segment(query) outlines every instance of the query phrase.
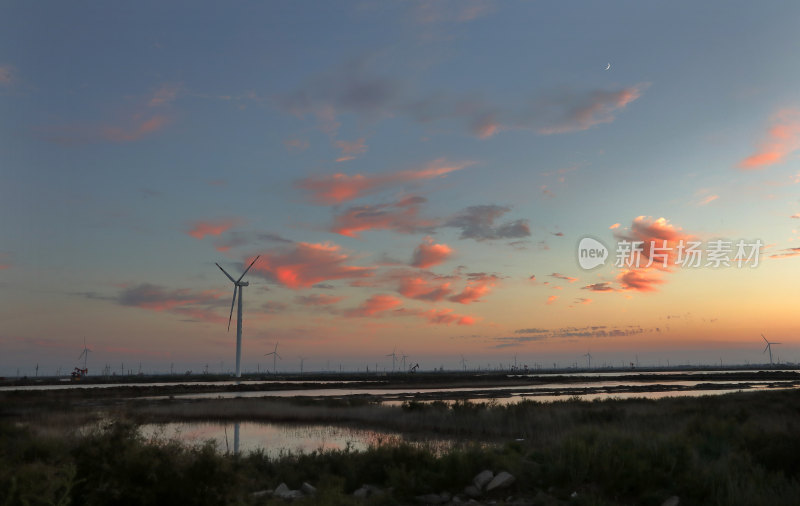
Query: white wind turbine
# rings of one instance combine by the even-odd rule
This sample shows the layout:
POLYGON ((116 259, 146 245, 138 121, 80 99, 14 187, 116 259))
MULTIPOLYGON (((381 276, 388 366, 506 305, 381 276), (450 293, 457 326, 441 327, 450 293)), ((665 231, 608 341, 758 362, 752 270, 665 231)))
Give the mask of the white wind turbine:
POLYGON ((303 372, 303 367, 304 361, 306 358, 307 357, 299 356, 300 364, 300 373, 302 376, 303 372))
POLYGON ((392 372, 396 371, 395 370, 395 366, 397 358, 396 352, 396 348, 394 348, 393 352, 389 354, 386 355, 386 357, 392 357, 392 372))
POLYGON ((467 369, 466 365, 467 363, 463 355, 461 355, 461 363, 464 371, 466 372, 467 369))
POLYGON ((781 344, 783 343, 775 342, 769 342, 763 334, 761 334, 761 336, 767 344, 763 352, 761 353, 767 353, 765 352, 769 351, 770 361, 770 365, 773 365, 773 360, 771 348, 771 345, 776 344, 781 344))
POLYGON ((241 359, 242 327, 243 293, 242 288, 249 285, 249 283, 240 281, 260 257, 259 254, 251 263, 237 281, 231 276, 217 263, 216 264, 219 268, 234 284, 233 298, 229 317, 228 330, 230 330, 230 325, 232 317, 233 311, 237 296, 237 288, 239 301, 237 311, 237 331, 236 354, 236 377, 240 379, 241 375, 240 363, 241 359))
POLYGON ((588 353, 583 356, 586 357, 587 357, 588 363, 588 369, 591 369, 591 359, 592 357, 590 352, 586 352, 588 353))
POLYGON ((87 368, 87 362, 89 353, 93 351, 87 347, 86 344, 86 339, 84 336, 84 348, 82 352, 78 357, 79 361, 82 357, 84 360, 84 370, 88 369, 87 368))
POLYGON ((406 360, 408 357, 405 353, 401 351, 402 367, 402 371, 406 372, 406 360))
POLYGON ((282 358, 278 353, 277 351, 279 342, 276 342, 274 348, 273 352, 270 352, 264 355, 265 356, 273 355, 273 374, 277 373, 276 372, 276 362, 277 358, 282 360, 282 358))

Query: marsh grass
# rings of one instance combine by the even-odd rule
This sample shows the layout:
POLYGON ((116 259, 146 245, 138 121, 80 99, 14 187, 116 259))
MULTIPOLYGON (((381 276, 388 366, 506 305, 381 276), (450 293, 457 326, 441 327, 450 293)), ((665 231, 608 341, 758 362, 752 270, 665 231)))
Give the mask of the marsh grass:
POLYGON ((249 493, 285 484, 298 489, 304 480, 318 486, 319 494, 305 504, 353 504, 352 492, 366 482, 394 492, 370 501, 375 504, 410 504, 416 494, 446 491, 457 494, 481 469, 506 470, 518 477, 516 483, 495 500, 511 495, 533 498, 545 504, 659 504, 672 495, 679 495, 682 504, 724 505, 795 504, 800 496, 800 391, 778 391, 652 401, 639 399, 541 404, 530 401, 507 405, 465 403, 413 403, 392 407, 357 402, 319 403, 241 399, 135 406, 136 417, 124 409, 113 414, 114 421, 83 434, 37 433, 32 426, 0 423, 0 504, 249 504, 257 502, 249 493), (446 434, 477 443, 492 439, 496 445, 466 444, 440 454, 426 447, 398 444, 375 446, 359 453, 350 449, 294 454, 269 459, 263 450, 240 456, 219 453, 211 444, 190 447, 168 439, 145 440, 136 429, 139 421, 211 420, 258 420, 346 424, 432 435, 446 434))

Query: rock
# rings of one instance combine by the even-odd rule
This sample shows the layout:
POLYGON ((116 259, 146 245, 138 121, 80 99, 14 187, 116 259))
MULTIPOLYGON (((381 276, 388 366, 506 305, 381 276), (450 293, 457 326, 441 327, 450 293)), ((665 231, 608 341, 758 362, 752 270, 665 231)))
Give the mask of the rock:
POLYGON ((449 502, 452 498, 452 494, 446 491, 439 493, 440 497, 445 501, 443 502, 449 502))
POLYGON ((280 497, 285 500, 290 500, 299 499, 305 496, 304 495, 300 490, 289 490, 289 491, 281 496, 280 497))
POLYGON ((369 490, 363 486, 355 491, 354 490, 353 496, 360 499, 364 499, 368 497, 369 495, 369 490))
POLYGON ((385 492, 377 486, 367 484, 362 486, 367 489, 369 493, 370 496, 375 495, 383 495, 385 492))
POLYGON ((422 504, 435 505, 442 504, 447 502, 447 500, 443 498, 440 494, 430 493, 432 494, 427 494, 420 496, 416 496, 415 498, 418 502, 422 504))
POLYGON ((486 487, 486 491, 490 492, 496 489, 503 488, 507 487, 514 483, 515 477, 506 471, 502 471, 495 476, 489 483, 486 487))
POLYGON ((680 501, 678 496, 671 496, 662 503, 662 506, 678 506, 679 502, 680 501))
POLYGON ((286 493, 291 491, 288 486, 284 483, 282 482, 274 491, 274 495, 280 497, 281 497, 286 493))
POLYGON ((473 479, 473 483, 476 488, 480 491, 493 479, 494 475, 492 471, 488 470, 484 470, 477 475, 473 479))
POLYGON ((315 487, 304 481, 300 489, 303 494, 308 495, 312 495, 316 494, 317 491, 315 487))
POLYGON ((273 490, 269 489, 265 489, 267 490, 264 490, 253 492, 250 495, 255 498, 266 497, 273 495, 273 490))
POLYGON ((481 492, 475 485, 469 485, 463 489, 465 490, 463 491, 465 495, 471 498, 475 498, 480 496, 481 492))

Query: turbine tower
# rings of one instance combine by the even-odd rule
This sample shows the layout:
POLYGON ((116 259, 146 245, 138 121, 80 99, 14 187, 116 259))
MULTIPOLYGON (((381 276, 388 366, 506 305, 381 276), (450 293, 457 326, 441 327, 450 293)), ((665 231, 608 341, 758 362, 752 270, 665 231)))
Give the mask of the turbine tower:
POLYGON ((87 361, 89 353, 93 351, 87 347, 86 344, 86 339, 84 336, 84 348, 82 352, 78 357, 79 361, 82 357, 84 360, 84 370, 87 370, 87 361))
POLYGON ((279 342, 276 342, 274 347, 274 351, 268 353, 263 356, 266 356, 273 355, 273 374, 276 374, 276 361, 277 359, 281 359, 282 361, 282 357, 277 352, 279 342))
POLYGON ((386 355, 386 357, 392 357, 392 372, 395 372, 395 366, 397 358, 396 351, 396 346, 392 353, 386 355))
POLYGON ((304 361, 306 358, 307 357, 299 356, 300 364, 300 373, 302 376, 303 372, 303 367, 304 361))
POLYGON ((464 372, 466 372, 467 368, 466 363, 467 363, 462 353, 461 358, 461 362, 464 372))
POLYGON ((591 369, 591 357, 592 357, 590 352, 586 352, 588 353, 583 356, 587 357, 588 363, 588 369, 591 369))
POLYGON ((769 351, 770 361, 770 365, 773 365, 773 360, 771 348, 771 345, 776 344, 781 344, 783 343, 775 342, 769 342, 763 334, 761 334, 761 336, 767 344, 763 352, 761 353, 767 353, 765 352, 769 351))
POLYGON ((215 263, 220 270, 234 283, 234 287, 232 303, 229 317, 228 330, 229 332, 234 306, 236 301, 238 288, 238 296, 239 300, 237 312, 237 331, 236 354, 236 377, 240 379, 241 375, 240 363, 241 359, 242 325, 243 295, 242 287, 249 286, 249 283, 240 281, 260 257, 259 254, 251 263, 237 281, 230 275, 217 263, 215 263))

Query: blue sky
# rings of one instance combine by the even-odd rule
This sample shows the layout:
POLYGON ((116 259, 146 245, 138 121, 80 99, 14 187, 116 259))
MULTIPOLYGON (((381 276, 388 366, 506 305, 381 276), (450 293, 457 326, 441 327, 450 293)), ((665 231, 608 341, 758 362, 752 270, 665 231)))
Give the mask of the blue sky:
POLYGON ((232 358, 231 335, 224 330, 230 291, 214 261, 240 271, 244 262, 261 254, 246 295, 244 366, 256 369, 260 350, 276 340, 314 369, 326 355, 358 368, 397 346, 423 360, 456 364, 460 352, 572 363, 587 347, 610 363, 638 350, 641 358, 728 356, 731 361, 759 361, 758 333, 767 332, 785 343, 784 360, 795 360, 798 326, 790 316, 798 295, 789 282, 798 274, 800 125, 798 7, 794 2, 576 2, 463 1, 395 2, 141 3, 128 5, 13 2, 2 6, 0 57, 0 236, 0 375, 31 369, 38 360, 52 369, 72 367, 85 335, 94 346, 96 363, 144 361, 154 369, 175 362, 186 368, 232 358), (757 269, 623 272, 610 266, 583 273, 575 260, 575 245, 587 234, 611 244, 619 237, 760 239, 766 246, 757 269), (439 245, 451 252, 420 267, 412 265, 414 250, 439 245), (354 188, 349 197, 323 197, 311 188, 354 188), (410 279, 421 279, 434 292, 410 292, 410 279), (563 330, 603 325, 609 335, 563 330), (516 331, 534 327, 547 331, 527 339, 516 331), (345 218, 361 232, 342 233, 345 218), (585 287, 608 282, 605 293, 585 287))

